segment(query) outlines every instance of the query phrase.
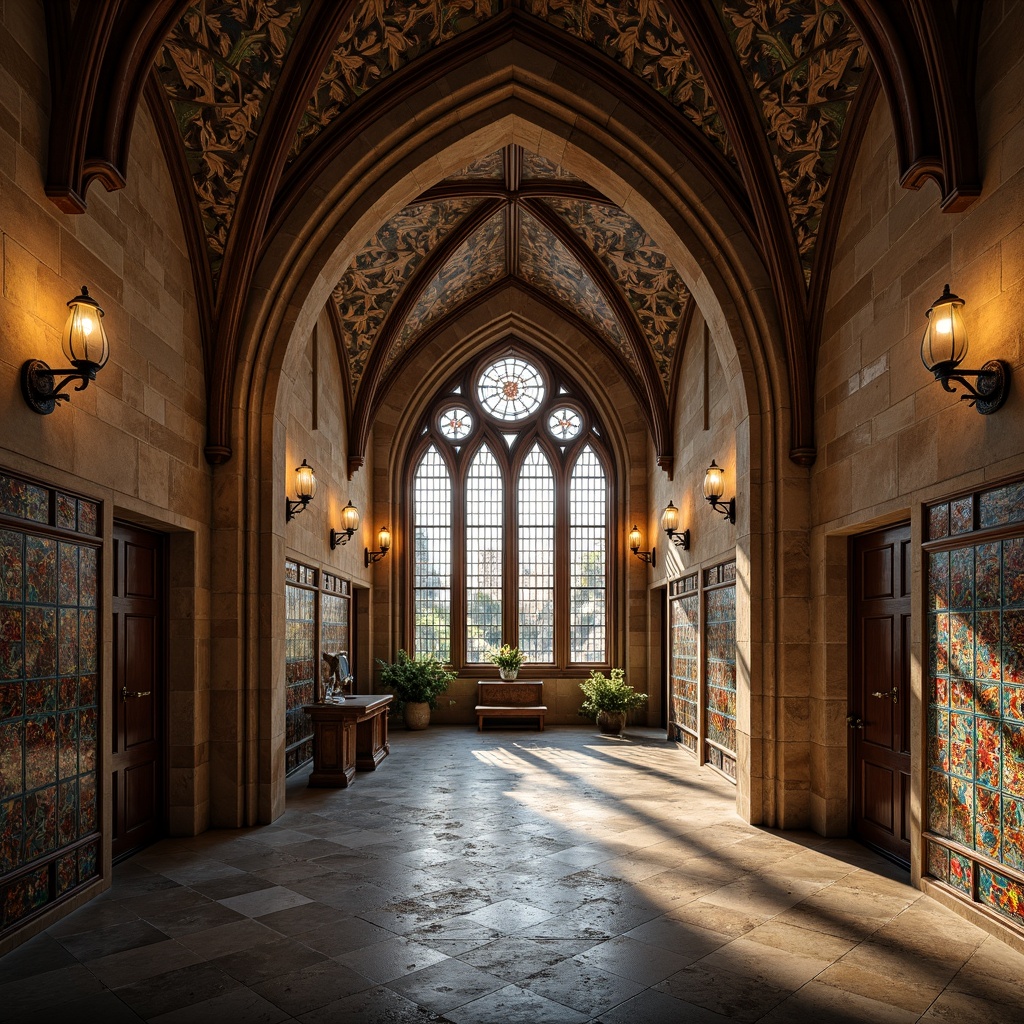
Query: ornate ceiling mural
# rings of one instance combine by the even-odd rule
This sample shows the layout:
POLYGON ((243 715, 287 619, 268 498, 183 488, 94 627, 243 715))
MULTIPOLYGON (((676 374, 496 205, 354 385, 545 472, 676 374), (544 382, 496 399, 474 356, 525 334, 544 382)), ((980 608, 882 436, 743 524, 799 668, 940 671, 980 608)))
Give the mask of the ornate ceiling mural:
POLYGON ((553 198, 545 201, 573 230, 602 262, 616 283, 624 292, 639 321, 652 352, 666 395, 670 393, 673 361, 689 293, 683 281, 651 236, 633 219, 617 207, 573 200, 553 198))
POLYGON ((570 182, 579 182, 580 179, 540 155, 524 150, 522 154, 522 177, 527 180, 536 180, 555 179, 570 182))
POLYGON ((353 392, 358 388, 372 344, 394 300, 431 251, 477 206, 479 201, 472 198, 459 198, 410 206, 386 223, 362 249, 333 292, 349 363, 349 376, 353 392))
POLYGON ((822 211, 849 108, 862 82, 867 60, 867 49, 839 3, 815 0, 726 0, 718 9, 747 81, 756 99, 795 236, 805 282, 810 282, 822 211))
POLYGON ((297 30, 311 0, 237 0, 233 2, 202 0, 191 5, 165 43, 155 68, 168 97, 181 138, 207 242, 210 269, 215 282, 220 271, 237 200, 262 120, 297 30))
POLYGON ((693 58, 680 26, 666 5, 652 2, 630 3, 601 0, 526 0, 526 9, 535 16, 591 45, 646 82, 676 107, 713 142, 723 154, 730 155, 731 149, 724 125, 701 72, 693 58))
POLYGON ((502 0, 413 0, 404 3, 374 0, 358 5, 356 12, 341 34, 300 122, 291 153, 292 160, 298 157, 306 146, 347 107, 376 84, 427 51, 490 18, 504 6, 502 0))
POLYGON ((450 175, 449 180, 483 179, 500 180, 504 178, 504 161, 503 150, 500 150, 481 158, 454 174, 450 175))
POLYGON ((554 233, 524 209, 520 214, 519 273, 524 280, 588 322, 600 335, 611 341, 634 371, 638 368, 636 360, 620 324, 601 290, 575 257, 554 233))
POLYGON ((506 222, 504 211, 499 211, 478 228, 462 243, 429 282, 404 320, 399 337, 400 345, 393 347, 389 353, 389 364, 399 353, 400 349, 425 329, 490 285, 505 277, 508 271, 506 260, 506 222))

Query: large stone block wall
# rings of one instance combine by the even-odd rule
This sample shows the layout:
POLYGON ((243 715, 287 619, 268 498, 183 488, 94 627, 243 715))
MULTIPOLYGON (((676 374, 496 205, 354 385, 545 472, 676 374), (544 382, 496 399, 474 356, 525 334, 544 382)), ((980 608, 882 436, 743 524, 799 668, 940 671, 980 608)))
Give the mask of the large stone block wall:
MULTIPOLYGON (((79 216, 61 213, 43 193, 51 107, 43 8, 35 3, 0 6, 0 325, 0 463, 16 472, 102 501, 100 580, 113 579, 110 538, 116 517, 170 534, 169 825, 175 834, 194 834, 209 825, 209 567, 210 470, 203 456, 206 410, 203 359, 192 276, 177 203, 149 110, 141 107, 132 136, 126 188, 110 194, 95 185, 88 193, 88 210, 79 216), (19 375, 23 361, 36 357, 56 368, 66 365, 59 338, 67 314, 66 303, 85 283, 104 310, 111 355, 96 381, 48 416, 37 416, 22 400, 19 375)), ((112 660, 109 584, 100 599, 100 691, 110 692, 112 660)), ((105 710, 100 725, 103 749, 109 749, 110 716, 105 710)), ((109 782, 104 780, 101 806, 109 807, 109 782)), ((103 874, 109 873, 109 835, 105 846, 103 874)))
MULTIPOLYGON (((921 706, 923 649, 921 618, 921 506, 924 501, 1024 471, 1024 117, 1024 62, 1014 41, 1024 37, 1024 7, 1014 4, 986 4, 979 57, 977 89, 983 192, 963 214, 942 213, 932 184, 915 193, 899 187, 895 144, 887 106, 879 97, 869 119, 851 180, 839 234, 818 359, 815 403, 818 456, 811 475, 813 602, 810 725, 813 828, 827 834, 843 833, 847 822, 847 651, 846 647, 847 537, 883 524, 910 519, 913 544, 912 682, 916 708, 921 706), (920 342, 927 308, 947 284, 967 301, 971 368, 995 357, 1010 363, 1014 376, 1007 405, 995 415, 984 417, 934 382, 920 361, 920 342)), ((918 715, 912 737, 915 762, 914 816, 920 821, 922 725, 918 715)))

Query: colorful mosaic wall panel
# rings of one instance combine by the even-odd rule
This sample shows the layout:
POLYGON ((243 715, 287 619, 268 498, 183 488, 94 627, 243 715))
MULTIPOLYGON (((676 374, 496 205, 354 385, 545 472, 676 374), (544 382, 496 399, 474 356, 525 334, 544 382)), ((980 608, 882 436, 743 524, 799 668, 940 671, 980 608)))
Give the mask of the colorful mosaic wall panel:
MULTIPOLYGON (((734 582, 705 591, 705 656, 704 675, 707 758, 729 774, 735 776, 736 724, 736 589, 734 582)), ((723 567, 706 571, 706 583, 708 572, 718 573, 723 567)), ((733 564, 731 578, 735 579, 735 569, 733 564)))
POLYGON ((699 612, 700 596, 697 586, 697 577, 696 573, 672 586, 680 592, 673 596, 670 604, 670 722, 670 737, 696 753, 698 740, 699 678, 699 612))
MULTIPOLYGON (((935 840, 929 844, 928 870, 939 879, 1024 928, 1024 537, 975 542, 927 553, 927 653, 928 733, 927 828, 935 840)), ((974 496, 928 509, 929 536, 951 540, 974 528, 974 496)), ((980 527, 1001 526, 1016 512, 1016 485, 980 496, 977 504, 980 527)))
POLYGON ((92 537, 99 531, 97 504, 0 474, 0 929, 11 928, 98 874, 96 855, 80 870, 77 848, 94 839, 99 820, 97 800, 98 710, 98 548, 75 539, 76 533, 92 537))
POLYGON ((350 652, 350 599, 340 594, 325 592, 321 594, 321 652, 335 654, 340 651, 350 652))
POLYGON ((286 772, 292 772, 312 758, 312 723, 302 706, 314 702, 316 673, 316 591, 299 586, 286 584, 286 635, 285 658, 286 696, 285 724, 286 730, 286 772))

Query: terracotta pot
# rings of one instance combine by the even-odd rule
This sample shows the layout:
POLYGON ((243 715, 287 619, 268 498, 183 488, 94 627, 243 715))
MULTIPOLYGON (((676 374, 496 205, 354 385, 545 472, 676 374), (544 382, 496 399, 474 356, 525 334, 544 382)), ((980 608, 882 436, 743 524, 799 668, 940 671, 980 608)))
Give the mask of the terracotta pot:
POLYGON ((620 735, 624 729, 626 718, 625 712, 619 712, 599 711, 597 718, 597 724, 601 733, 611 735, 620 735))
POLYGON ((518 674, 519 669, 507 669, 499 668, 499 675, 502 680, 511 681, 516 679, 518 674))
POLYGON ((405 704, 404 711, 404 719, 407 730, 422 730, 428 727, 430 719, 430 705, 426 702, 410 702, 405 704))

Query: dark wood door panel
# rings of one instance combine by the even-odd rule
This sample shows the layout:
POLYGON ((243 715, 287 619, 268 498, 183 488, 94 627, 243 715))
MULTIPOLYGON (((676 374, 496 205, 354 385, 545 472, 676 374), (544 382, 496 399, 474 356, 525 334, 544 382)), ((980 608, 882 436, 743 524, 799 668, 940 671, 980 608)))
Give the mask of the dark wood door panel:
POLYGON ((164 776, 165 764, 163 711, 165 704, 165 537, 115 521, 114 540, 115 579, 113 609, 114 672, 111 706, 116 709, 110 762, 113 803, 113 855, 121 858, 161 836, 164 818, 164 776))
POLYGON ((851 718, 850 744, 851 760, 850 782, 851 830, 859 837, 903 864, 909 864, 910 696, 909 678, 910 628, 910 542, 909 523, 853 538, 849 559, 853 574, 850 582, 851 650, 849 711, 851 718))

